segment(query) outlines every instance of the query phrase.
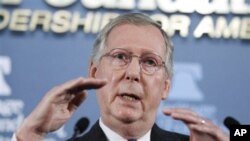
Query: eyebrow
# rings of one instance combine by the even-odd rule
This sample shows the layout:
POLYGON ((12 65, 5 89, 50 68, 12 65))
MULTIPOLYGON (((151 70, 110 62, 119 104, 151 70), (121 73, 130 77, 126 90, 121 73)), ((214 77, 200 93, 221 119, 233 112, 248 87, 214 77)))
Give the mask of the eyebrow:
MULTIPOLYGON (((143 50, 141 54, 141 55, 146 54, 150 54, 148 53, 153 54, 154 54, 161 57, 162 59, 163 57, 161 55, 156 52, 149 50, 143 50)), ((125 48, 117 47, 118 48, 114 48, 108 51, 108 52, 114 49, 120 49, 127 50, 129 52, 134 54, 134 52, 129 49, 125 48)))

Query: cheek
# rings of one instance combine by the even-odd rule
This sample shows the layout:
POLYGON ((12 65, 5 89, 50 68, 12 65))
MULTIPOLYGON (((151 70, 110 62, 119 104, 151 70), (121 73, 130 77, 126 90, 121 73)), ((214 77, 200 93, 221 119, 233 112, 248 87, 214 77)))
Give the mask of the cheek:
POLYGON ((106 65, 102 65, 100 64, 97 68, 96 74, 96 78, 100 78, 108 80, 108 82, 105 86, 101 88, 96 91, 98 98, 99 102, 102 103, 110 103, 114 97, 114 95, 116 91, 117 86, 117 81, 116 79, 117 75, 109 68, 107 64, 106 65))
POLYGON ((114 70, 112 69, 110 65, 111 64, 105 61, 104 61, 98 65, 96 73, 96 78, 100 78, 108 80, 108 82, 105 86, 105 90, 106 89, 109 91, 115 89, 121 80, 123 76, 124 72, 125 71, 118 70, 120 71, 114 70))
POLYGON ((99 62, 101 63, 97 66, 96 77, 97 78, 107 79, 109 83, 107 84, 110 85, 110 81, 112 84, 114 80, 115 81, 117 78, 118 76, 119 78, 119 73, 116 72, 111 69, 113 68, 110 68, 110 64, 108 62, 104 61, 103 62, 99 62))
MULTIPOLYGON (((107 92, 109 87, 110 87, 110 83, 107 83, 104 87, 101 88, 96 90, 96 96, 98 100, 98 102, 100 105, 100 107, 105 107, 104 104, 105 106, 105 102, 106 104, 109 98, 109 96, 107 92)), ((101 61, 100 64, 98 64, 95 76, 95 78, 100 79, 107 79, 108 81, 109 82, 110 82, 110 75, 105 66, 106 65, 102 65, 101 61)))
POLYGON ((110 74, 109 75, 110 71, 109 72, 105 65, 101 65, 104 63, 100 63, 97 67, 96 74, 96 78, 106 78, 107 79, 110 74))
POLYGON ((98 100, 98 102, 101 106, 102 108, 105 104, 106 102, 107 104, 108 99, 108 95, 106 95, 105 90, 101 89, 100 89, 96 91, 96 96, 98 100))
POLYGON ((153 78, 152 78, 148 80, 147 79, 145 83, 146 88, 145 86, 145 91, 147 94, 147 96, 150 102, 155 103, 157 103, 154 105, 158 105, 162 99, 164 90, 164 86, 165 86, 163 79, 159 77, 155 77, 153 78))

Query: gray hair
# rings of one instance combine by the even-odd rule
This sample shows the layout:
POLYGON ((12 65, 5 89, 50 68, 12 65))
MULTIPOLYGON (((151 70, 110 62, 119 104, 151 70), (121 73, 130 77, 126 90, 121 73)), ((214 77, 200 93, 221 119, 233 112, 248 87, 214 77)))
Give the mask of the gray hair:
POLYGON ((113 28, 123 24, 142 25, 151 25, 159 29, 162 34, 164 38, 166 49, 165 68, 167 72, 168 77, 171 78, 172 78, 173 72, 173 46, 171 41, 169 37, 166 33, 161 27, 161 25, 152 19, 148 16, 141 13, 129 13, 117 17, 111 20, 101 31, 98 35, 95 41, 94 46, 92 52, 91 61, 95 62, 93 63, 98 63, 99 61, 107 41, 108 36, 110 32, 111 32, 113 28))

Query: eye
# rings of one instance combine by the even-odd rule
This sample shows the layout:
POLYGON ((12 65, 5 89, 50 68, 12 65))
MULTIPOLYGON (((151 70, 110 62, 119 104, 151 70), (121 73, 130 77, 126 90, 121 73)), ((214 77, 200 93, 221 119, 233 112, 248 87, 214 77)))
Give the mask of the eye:
POLYGON ((122 52, 117 52, 113 54, 112 57, 119 60, 128 60, 128 55, 126 53, 122 52))
POLYGON ((155 58, 150 57, 146 57, 142 59, 142 63, 147 66, 154 67, 158 65, 158 64, 155 58))

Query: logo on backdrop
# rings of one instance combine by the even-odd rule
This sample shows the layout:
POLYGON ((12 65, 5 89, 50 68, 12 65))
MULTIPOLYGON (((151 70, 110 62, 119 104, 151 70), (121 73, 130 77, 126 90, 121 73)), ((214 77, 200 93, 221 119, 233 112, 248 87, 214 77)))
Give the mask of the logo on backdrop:
POLYGON ((159 110, 157 116, 157 121, 158 125, 165 129, 182 133, 187 134, 189 133, 188 129, 182 122, 173 120, 173 119, 162 114, 162 110, 167 107, 181 107, 190 108, 195 111, 199 113, 200 115, 205 117, 222 126, 222 124, 221 123, 217 123, 216 118, 216 114, 217 110, 215 106, 213 105, 205 104, 204 100, 205 100, 204 94, 200 88, 199 87, 199 82, 202 81, 203 75, 202 71, 202 67, 200 64, 196 63, 176 63, 174 69, 173 85, 169 96, 167 100, 163 101, 160 105, 159 110))
MULTIPOLYGON (((6 78, 7 75, 11 75, 12 66, 12 62, 10 57, 6 56, 1 56, 0 54, 0 108, 0 141, 10 141, 12 135, 20 124, 24 119, 24 115, 23 110, 25 105, 23 100, 19 99, 14 99, 9 96, 12 96, 12 91, 11 87, 6 78)), ((60 140, 66 138, 67 134, 63 125, 63 127, 58 130, 54 133, 60 140)), ((56 139, 52 138, 48 138, 44 140, 47 141, 56 141, 56 139)))
POLYGON ((24 119, 23 110, 24 106, 24 102, 22 100, 16 99, 11 99, 10 96, 12 95, 12 91, 11 87, 6 79, 6 76, 11 74, 12 66, 12 62, 10 57, 6 56, 1 56, 0 54, 0 108, 1 106, 0 113, 0 140, 3 141, 8 141, 10 140, 10 136, 8 136, 8 133, 11 134, 15 131, 18 126, 22 121, 24 119))
MULTIPOLYGON (((13 94, 12 93, 11 87, 6 80, 6 76, 11 74, 12 67, 11 58, 7 56, 1 56, 0 54, 0 108, 1 106, 0 113, 0 141, 10 141, 11 139, 11 135, 12 135, 23 120, 24 119, 24 115, 23 111, 24 107, 24 101, 19 99, 13 99, 9 97, 13 94)), ((65 138, 67 135, 64 129, 64 127, 63 127, 54 133, 60 138, 65 138)), ((50 141, 54 141, 56 140, 50 139, 46 139, 50 141)))
POLYGON ((177 65, 176 63, 174 68, 175 74, 173 80, 173 85, 171 93, 169 96, 169 100, 173 100, 192 101, 203 101, 204 99, 203 93, 202 92, 198 86, 198 82, 202 80, 202 68, 199 64, 191 63, 178 63, 177 65))
POLYGON ((11 88, 10 87, 6 81, 4 76, 7 75, 9 75, 11 71, 11 61, 9 57, 5 56, 0 56, 0 96, 10 96, 11 92, 11 88))

